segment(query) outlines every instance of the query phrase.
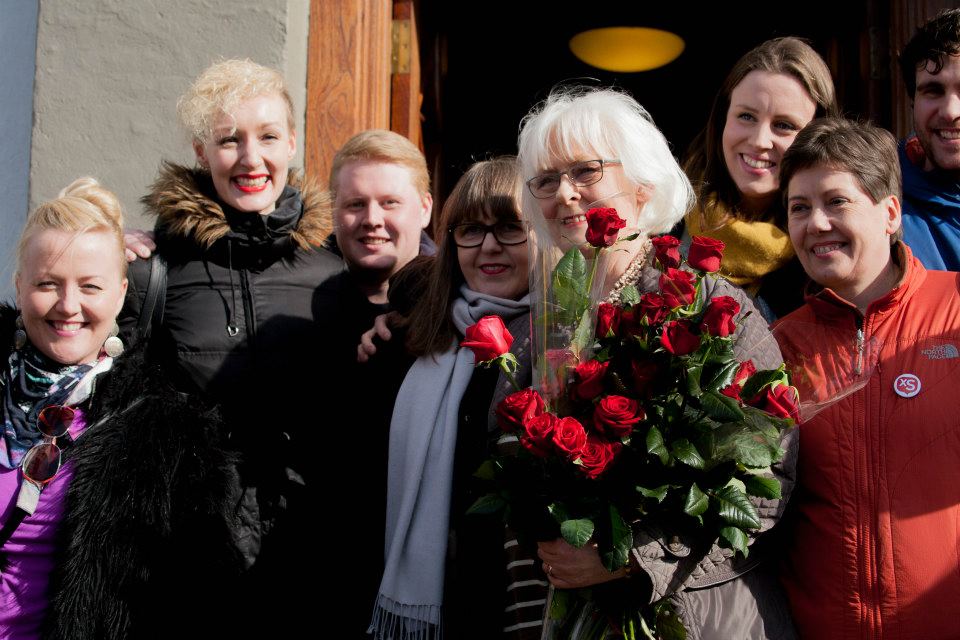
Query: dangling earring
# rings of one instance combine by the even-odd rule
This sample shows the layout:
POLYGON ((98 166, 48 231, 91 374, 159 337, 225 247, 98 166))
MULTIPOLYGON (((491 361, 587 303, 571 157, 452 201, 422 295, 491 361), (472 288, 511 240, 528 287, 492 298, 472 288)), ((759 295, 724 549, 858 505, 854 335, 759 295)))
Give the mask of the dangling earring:
POLYGON ((27 340, 27 336, 25 332, 22 316, 18 314, 15 320, 15 325, 16 329, 14 333, 14 346, 16 350, 20 350, 25 345, 27 340))
POLYGON ((119 331, 119 326, 115 323, 110 333, 110 335, 105 341, 103 345, 104 352, 110 357, 115 358, 123 353, 124 347, 122 340, 118 337, 119 331))

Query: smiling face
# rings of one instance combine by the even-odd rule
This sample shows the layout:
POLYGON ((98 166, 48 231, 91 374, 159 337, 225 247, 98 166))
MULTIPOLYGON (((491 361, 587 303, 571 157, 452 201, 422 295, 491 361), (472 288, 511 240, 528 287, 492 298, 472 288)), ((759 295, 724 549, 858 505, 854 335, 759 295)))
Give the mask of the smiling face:
POLYGON ((891 257, 890 237, 900 226, 900 204, 896 196, 890 195, 875 203, 862 189, 852 173, 826 166, 817 166, 794 173, 788 186, 788 224, 791 241, 808 276, 822 286, 831 288, 840 296, 862 308, 895 286, 898 274, 891 257))
POLYGON ((936 74, 931 73, 933 66, 930 62, 916 73, 916 90, 913 107, 915 131, 926 154, 925 169, 939 168, 951 174, 956 178, 960 178, 960 55, 943 57, 943 68, 936 74))
POLYGON ((783 155, 801 129, 813 119, 817 105, 798 80, 790 76, 762 71, 751 71, 732 91, 722 138, 722 148, 726 167, 742 198, 740 205, 749 212, 764 212, 774 203, 779 186, 779 164, 783 155))
POLYGON ((421 230, 429 224, 433 200, 429 193, 420 194, 415 186, 411 170, 401 165, 377 161, 357 161, 345 164, 340 171, 337 181, 334 215, 337 243, 351 271, 365 280, 375 279, 385 284, 388 278, 418 255, 421 230))
MULTIPOLYGON (((491 232, 486 234, 481 245, 467 248, 456 247, 458 263, 467 285, 471 290, 487 295, 514 300, 518 300, 528 292, 528 251, 526 243, 514 245, 501 245, 491 232)), ((478 223, 492 225, 498 221, 491 216, 484 216, 478 223)), ((523 228, 518 219, 514 224, 523 228)), ((507 219, 503 223, 512 224, 507 219)))
MULTIPOLYGON (((598 182, 585 186, 576 186, 567 175, 561 176, 559 187, 555 195, 549 198, 537 199, 537 203, 557 244, 565 251, 571 246, 583 246, 586 242, 587 223, 585 215, 589 209, 596 207, 615 207, 622 218, 628 220, 628 226, 635 225, 639 212, 646 200, 643 192, 626 177, 621 165, 604 163, 603 176, 598 182)), ((601 158, 597 153, 578 153, 572 158, 551 158, 548 166, 541 169, 540 173, 554 172, 564 172, 576 163, 601 158)))
POLYGON ((95 230, 79 234, 72 232, 47 229, 35 233, 24 246, 16 279, 17 300, 26 333, 31 343, 45 355, 59 363, 68 365, 92 362, 96 360, 123 304, 128 281, 122 276, 121 266, 123 258, 116 238, 109 231, 95 230))
POLYGON ((209 169, 216 192, 224 203, 240 211, 257 213, 264 215, 271 213, 286 184, 289 164, 296 151, 295 134, 290 130, 287 104, 279 94, 269 94, 254 97, 239 104, 231 117, 222 113, 216 120, 212 131, 206 143, 194 142, 194 148, 199 164, 209 169))

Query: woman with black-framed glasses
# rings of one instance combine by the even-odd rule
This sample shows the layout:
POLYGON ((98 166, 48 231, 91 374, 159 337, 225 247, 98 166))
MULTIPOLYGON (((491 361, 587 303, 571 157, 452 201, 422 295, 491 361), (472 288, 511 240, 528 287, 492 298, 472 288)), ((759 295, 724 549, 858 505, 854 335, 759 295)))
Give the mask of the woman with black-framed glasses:
MULTIPOLYGON (((467 509, 479 495, 472 474, 492 450, 495 425, 493 409, 513 388, 497 369, 475 368, 472 350, 460 346, 466 328, 485 316, 498 315, 514 337, 512 351, 522 365, 517 377, 522 385, 529 380, 529 330, 527 233, 519 214, 520 180, 515 158, 504 157, 475 163, 458 182, 442 209, 439 228, 448 230, 446 241, 438 243, 438 253, 421 276, 426 286, 405 322, 407 350, 418 358, 406 375, 396 402, 390 429, 385 572, 381 581, 373 623, 375 638, 389 638, 394 629, 443 630, 443 636, 463 639, 496 637, 502 629, 503 571, 504 564, 503 526, 499 518, 465 517, 467 509)), ((402 288, 391 283, 391 300, 402 288)))
POLYGON ((228 518, 234 482, 231 457, 218 445, 216 416, 197 401, 170 388, 163 373, 137 348, 124 354, 115 323, 127 288, 120 205, 116 197, 89 177, 70 184, 57 199, 42 204, 29 217, 19 242, 16 281, 17 308, 0 305, 0 338, 5 346, 0 378, 2 429, 0 436, 0 637, 21 640, 41 637, 84 638, 174 637, 180 634, 183 618, 204 627, 204 620, 216 618, 217 603, 228 596, 230 583, 239 570, 228 518))

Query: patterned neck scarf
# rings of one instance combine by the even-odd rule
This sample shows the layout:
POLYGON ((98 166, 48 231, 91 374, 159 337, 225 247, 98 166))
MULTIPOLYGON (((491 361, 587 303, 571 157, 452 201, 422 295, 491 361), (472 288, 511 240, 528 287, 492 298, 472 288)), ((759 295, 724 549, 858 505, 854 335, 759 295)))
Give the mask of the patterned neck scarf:
MULTIPOLYGON (((3 436, 0 440, 0 465, 11 470, 18 467, 27 451, 44 438, 37 426, 37 415, 45 407, 64 403, 84 376, 94 368, 95 364, 61 365, 43 355, 28 342, 22 349, 13 351, 9 358, 7 367, 0 371, 0 388, 3 397, 2 418, 3 436)), ((70 398, 78 402, 89 396, 89 389, 82 398, 70 398)))

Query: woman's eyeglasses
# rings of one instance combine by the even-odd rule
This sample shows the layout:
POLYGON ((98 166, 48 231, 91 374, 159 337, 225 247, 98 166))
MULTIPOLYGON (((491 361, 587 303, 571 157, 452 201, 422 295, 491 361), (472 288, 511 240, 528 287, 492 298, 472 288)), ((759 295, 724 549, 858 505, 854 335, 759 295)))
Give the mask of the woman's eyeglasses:
POLYGON ((41 488, 54 479, 61 466, 62 450, 56 443, 57 438, 61 438, 66 435, 75 418, 76 411, 68 406, 52 405, 41 410, 38 416, 37 425, 45 440, 33 446, 22 459, 21 468, 24 478, 41 488))
POLYGON ((613 159, 597 159, 578 162, 571 165, 563 172, 546 172, 532 178, 525 183, 533 196, 539 199, 543 199, 553 197, 559 189, 563 175, 566 175, 576 187, 588 186, 600 181, 603 176, 603 165, 618 165, 621 161, 613 159))
POLYGON ((520 245, 527 241, 527 232, 525 226, 520 222, 501 221, 491 225, 472 222, 463 223, 450 227, 449 231, 452 235, 454 242, 458 247, 465 248, 477 247, 483 244, 487 234, 492 233, 497 242, 504 246, 520 245))

